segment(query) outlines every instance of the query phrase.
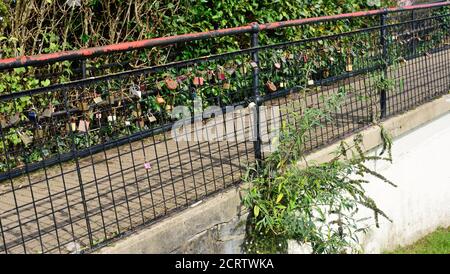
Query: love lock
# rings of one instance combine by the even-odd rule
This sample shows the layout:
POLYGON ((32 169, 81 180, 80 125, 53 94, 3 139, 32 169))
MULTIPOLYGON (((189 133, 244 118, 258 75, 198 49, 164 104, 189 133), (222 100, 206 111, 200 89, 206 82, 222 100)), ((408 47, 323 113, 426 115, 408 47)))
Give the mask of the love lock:
POLYGON ((174 107, 172 106, 174 105, 167 104, 165 107, 166 112, 170 113, 171 112, 172 112, 174 107))
POLYGON ((32 137, 25 133, 23 133, 19 131, 16 133, 20 136, 19 137, 25 146, 26 146, 31 143, 33 139, 32 138, 32 137))
POLYGON ((81 111, 88 111, 90 106, 89 107, 89 103, 86 101, 82 101, 81 103, 80 101, 79 108, 81 111))
POLYGON ((148 112, 147 117, 150 123, 156 122, 157 120, 154 115, 150 112, 148 112))
POLYGON ((44 128, 43 130, 42 126, 39 125, 36 130, 35 133, 36 138, 40 139, 44 138, 44 128))
POLYGON ((114 94, 110 94, 109 96, 108 94, 107 100, 108 98, 108 102, 110 105, 114 105, 115 103, 115 98, 114 94))
POLYGON ((95 104, 99 104, 104 100, 100 97, 102 96, 98 96, 93 99, 93 100, 95 104))
POLYGON ((221 72, 218 74, 218 79, 222 81, 226 79, 225 73, 221 72))
POLYGON ((9 125, 13 125, 19 122, 20 120, 20 114, 18 111, 17 113, 10 117, 9 118, 9 125))
POLYGON ((117 119, 116 115, 110 115, 107 117, 107 121, 110 122, 115 122, 117 119))
POLYGON ((7 121, 3 115, 0 115, 0 126, 3 128, 7 127, 7 121))
POLYGON ((141 99, 142 95, 142 92, 139 86, 135 85, 130 86, 130 90, 129 88, 131 94, 136 97, 140 99, 141 99))
POLYGON ((204 83, 204 78, 202 77, 194 77, 193 84, 196 86, 202 86, 204 83))
POLYGON ((37 113, 35 108, 31 108, 28 113, 28 119, 33 122, 37 121, 37 113))
POLYGON ((48 118, 52 118, 51 117, 54 111, 54 107, 51 105, 45 109, 42 114, 42 117, 48 118))
POLYGON ((156 98, 156 102, 160 105, 161 105, 165 104, 165 100, 164 99, 161 95, 157 94, 156 98))
POLYGON ((77 127, 76 126, 76 122, 75 118, 71 118, 70 125, 70 130, 73 132, 75 132, 77 127))
POLYGON ((145 123, 144 119, 140 118, 137 120, 137 126, 141 129, 145 127, 145 123))
POLYGON ((178 85, 177 81, 174 80, 170 78, 166 78, 165 81, 165 83, 168 89, 170 90, 174 90, 176 89, 178 85))
POLYGON ((79 122, 78 131, 81 132, 88 132, 89 128, 90 122, 89 120, 80 120, 79 122))
POLYGON ((276 85, 272 82, 270 81, 269 80, 266 84, 267 89, 271 92, 275 92, 277 89, 276 85))

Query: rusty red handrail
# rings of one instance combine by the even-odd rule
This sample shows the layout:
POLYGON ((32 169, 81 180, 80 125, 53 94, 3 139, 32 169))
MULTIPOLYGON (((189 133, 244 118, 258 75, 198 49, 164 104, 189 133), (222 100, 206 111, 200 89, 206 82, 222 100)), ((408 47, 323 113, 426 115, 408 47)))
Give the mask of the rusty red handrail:
MULTIPOLYGON (((3 59, 0 60, 0 70, 29 66, 34 66, 66 60, 71 60, 84 59, 111 53, 116 53, 172 44, 183 42, 200 40, 217 37, 254 32, 254 25, 250 24, 251 25, 194 33, 164 37, 150 39, 130 42, 126 42, 104 46, 75 50, 29 56, 25 56, 3 59)), ((327 16, 315 17, 262 24, 258 24, 258 30, 271 30, 279 28, 296 26, 313 23, 367 16, 378 15, 384 13, 389 13, 410 10, 416 10, 437 7, 450 6, 450 2, 443 2, 428 4, 390 8, 356 12, 327 16)))
POLYGON ((450 2, 443 2, 428 4, 423 4, 410 6, 396 7, 381 9, 340 14, 337 15, 323 16, 292 20, 284 21, 280 22, 268 23, 262 25, 261 29, 275 29, 283 27, 288 27, 311 23, 315 23, 335 20, 340 19, 338 20, 360 17, 377 15, 385 13, 402 12, 400 11, 416 10, 429 8, 446 6, 450 5, 450 2))

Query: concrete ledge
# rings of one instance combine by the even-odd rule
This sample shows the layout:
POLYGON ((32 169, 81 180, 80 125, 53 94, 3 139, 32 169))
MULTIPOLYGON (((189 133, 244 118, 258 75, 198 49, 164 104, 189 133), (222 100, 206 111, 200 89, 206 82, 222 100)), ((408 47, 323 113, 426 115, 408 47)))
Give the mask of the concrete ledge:
MULTIPOLYGON (((407 112, 384 121, 381 124, 391 135, 394 138, 398 137, 427 123, 445 114, 450 111, 450 95, 446 95, 442 97, 427 103, 407 112)), ((343 141, 350 145, 353 144, 353 140, 354 136, 352 135, 340 141, 338 141, 330 145, 308 155, 305 158, 299 165, 304 167, 306 163, 323 163, 332 159, 334 155, 333 154, 338 148, 341 142, 343 141)), ((379 126, 371 126, 361 132, 363 139, 363 144, 365 151, 371 150, 382 144, 379 126)))
MULTIPOLYGON (((224 253, 238 253, 236 247, 242 242, 244 230, 240 229, 233 237, 229 231, 244 221, 246 216, 241 204, 241 190, 246 187, 242 185, 239 187, 235 187, 208 198, 196 206, 187 209, 139 231, 110 245, 99 250, 95 253, 224 253), (210 248, 200 248, 198 243, 212 240, 220 242, 233 241, 233 248, 227 247, 219 248, 215 245, 210 248), (198 244, 189 244, 191 241, 198 244), (223 228, 228 228, 224 233, 223 228)), ((445 114, 450 112, 450 95, 445 96, 420 106, 413 110, 387 120, 382 123, 385 129, 389 131, 394 138, 398 137, 431 121, 445 114)), ((368 151, 375 148, 381 144, 380 129, 377 125, 362 131, 364 148, 368 151)), ((330 160, 339 145, 340 141, 311 154, 306 157, 306 161, 319 163, 330 160)), ((353 135, 344 140, 350 145, 353 140, 353 135)))
POLYGON ((142 254, 179 252, 178 249, 190 239, 197 237, 203 232, 208 230, 221 224, 226 224, 241 215, 241 203, 240 188, 234 187, 208 198, 200 203, 144 229, 141 230, 132 235, 118 241, 110 246, 104 247, 95 253, 133 253, 142 254))

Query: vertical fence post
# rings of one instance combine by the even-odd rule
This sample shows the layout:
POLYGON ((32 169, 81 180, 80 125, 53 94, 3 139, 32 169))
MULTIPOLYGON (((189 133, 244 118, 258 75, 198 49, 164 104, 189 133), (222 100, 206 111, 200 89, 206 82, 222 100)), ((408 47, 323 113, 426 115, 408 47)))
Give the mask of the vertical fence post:
MULTIPOLYGON (((81 200, 83 207, 85 221, 89 240, 90 247, 92 247, 94 242, 92 232, 90 220, 88 211, 88 207, 86 202, 86 198, 81 171, 79 160, 78 150, 75 141, 75 133, 72 128, 70 119, 71 117, 69 111, 69 106, 68 101, 67 90, 64 90, 64 102, 66 114, 68 120, 69 126, 69 133, 71 137, 72 143, 72 153, 75 160, 77 174, 80 190, 81 200)), ((82 59, 81 61, 82 79, 86 79, 86 60, 82 59)))
MULTIPOLYGON (((386 29, 386 21, 387 15, 388 13, 386 9, 381 13, 380 18, 380 27, 381 25, 380 34, 380 42, 382 49, 382 58, 383 80, 387 80, 387 70, 389 62, 388 57, 388 53, 386 37, 387 32, 386 29)), ((380 91, 380 118, 382 119, 386 117, 387 109, 387 91, 384 89, 380 91)))
MULTIPOLYGON (((1 219, 1 216, 0 219, 0 233, 2 237, 1 237, 3 244, 3 248, 4 254, 8 254, 7 246, 6 241, 5 235, 4 234, 3 227, 1 219)), ((1 128, 1 124, 0 126, 1 128)), ((1 249, 0 251, 2 251, 1 249)))
POLYGON ((87 77, 86 68, 86 60, 84 59, 82 59, 81 62, 82 78, 83 79, 85 79, 87 77))
POLYGON ((415 17, 415 10, 412 10, 411 13, 411 18, 410 18, 412 22, 412 30, 411 30, 413 34, 412 41, 411 57, 415 57, 416 51, 416 35, 415 30, 416 32, 415 17))
MULTIPOLYGON (((262 158, 261 145, 260 119, 260 107, 262 103, 262 99, 260 95, 259 86, 259 53, 257 49, 252 52, 253 71, 252 72, 252 88, 254 99, 255 106, 254 111, 254 115, 253 123, 254 121, 253 133, 257 135, 253 142, 254 146, 255 159, 258 167, 260 167, 262 158)), ((251 42, 251 48, 258 48, 259 40, 259 31, 260 31, 258 23, 254 22, 256 23, 252 23, 251 42)), ((252 136, 255 138, 255 135, 252 136)))

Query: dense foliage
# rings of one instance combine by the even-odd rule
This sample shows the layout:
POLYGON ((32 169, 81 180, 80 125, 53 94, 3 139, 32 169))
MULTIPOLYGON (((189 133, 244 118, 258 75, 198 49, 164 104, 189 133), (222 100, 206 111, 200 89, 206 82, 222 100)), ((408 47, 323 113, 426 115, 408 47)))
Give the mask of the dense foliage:
MULTIPOLYGON (((375 4, 369 5, 367 0, 323 0, 305 1, 291 0, 283 1, 227 0, 219 1, 203 0, 199 1, 181 0, 172 1, 160 0, 151 1, 141 0, 120 1, 104 0, 49 0, 45 1, 29 0, 0 0, 0 47, 3 51, 3 56, 11 56, 30 55, 67 49, 73 49, 103 45, 146 38, 157 37, 245 25, 251 22, 258 22, 262 23, 334 14, 376 8, 375 4)), ((242 41, 231 38, 224 38, 214 45, 205 45, 199 50, 204 53, 227 50, 231 48, 239 48, 242 41)), ((287 30, 283 35, 284 40, 297 39, 299 34, 287 30)), ((191 55, 193 48, 182 49, 184 57, 191 55)))

